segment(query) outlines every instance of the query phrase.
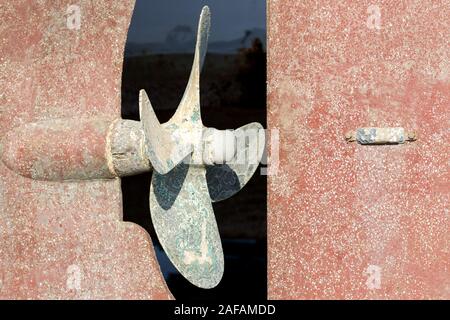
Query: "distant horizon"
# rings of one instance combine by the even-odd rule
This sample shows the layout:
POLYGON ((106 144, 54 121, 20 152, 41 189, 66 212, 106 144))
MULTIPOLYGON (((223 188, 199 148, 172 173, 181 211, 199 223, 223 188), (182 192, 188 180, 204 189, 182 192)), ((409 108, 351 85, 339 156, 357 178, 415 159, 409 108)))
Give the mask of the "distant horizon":
POLYGON ((210 38, 210 42, 232 41, 242 37, 245 33, 245 30, 250 30, 259 29, 266 30, 266 4, 264 0, 229 0, 225 1, 209 0, 192 0, 188 1, 180 0, 137 0, 130 27, 127 42, 138 44, 155 43, 164 43, 169 32, 178 26, 189 26, 195 33, 197 26, 199 15, 203 6, 207 5, 211 8, 212 21, 210 38))
MULTIPOLYGON (((159 42, 146 42, 142 43, 127 41, 125 49, 125 57, 146 55, 149 54, 161 54, 184 53, 193 53, 195 48, 195 34, 188 31, 188 35, 184 34, 179 38, 177 33, 173 34, 174 39, 165 39, 159 42)), ((266 29, 254 28, 256 29, 247 30, 243 31, 241 37, 231 40, 208 41, 208 53, 237 54, 241 48, 250 48, 256 38, 261 40, 264 52, 266 49, 266 29), (247 35, 246 31, 250 31, 247 35)))
MULTIPOLYGON (((243 38, 244 35, 245 37, 245 31, 247 30, 252 31, 256 30, 260 30, 265 32, 267 30, 264 28, 258 28, 256 27, 254 28, 243 30, 241 37, 231 38, 233 39, 227 39, 211 40, 210 39, 209 44, 214 43, 228 42, 243 38)), ((163 39, 159 41, 142 41, 144 42, 133 41, 130 39, 128 39, 127 43, 137 44, 142 45, 142 44, 157 43, 162 43, 166 42, 166 39, 163 39)), ((194 39, 193 37, 192 42, 194 42, 195 38, 194 39)), ((260 40, 264 40, 266 39, 262 39, 260 40)))

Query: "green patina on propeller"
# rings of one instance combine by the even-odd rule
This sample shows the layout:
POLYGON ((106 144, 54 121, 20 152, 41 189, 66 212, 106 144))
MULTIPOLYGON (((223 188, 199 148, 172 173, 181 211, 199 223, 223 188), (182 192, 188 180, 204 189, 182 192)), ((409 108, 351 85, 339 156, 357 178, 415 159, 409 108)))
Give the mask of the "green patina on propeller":
POLYGON ((194 60, 188 84, 180 104, 172 118, 166 123, 160 125, 145 90, 141 90, 139 99, 141 120, 145 136, 145 151, 154 169, 151 184, 149 201, 152 220, 159 240, 168 257, 183 276, 196 286, 203 288, 213 288, 220 282, 224 271, 224 259, 220 236, 213 210, 212 202, 224 200, 235 194, 247 183, 254 173, 262 157, 265 142, 263 128, 259 123, 251 123, 232 132, 231 139, 229 130, 219 130, 204 127, 201 119, 200 104, 200 72, 206 53, 210 23, 210 12, 208 7, 204 7, 200 16, 194 60), (216 154, 221 155, 222 150, 229 154, 219 158, 224 162, 218 163, 216 154), (205 144, 213 151, 205 152, 205 144))

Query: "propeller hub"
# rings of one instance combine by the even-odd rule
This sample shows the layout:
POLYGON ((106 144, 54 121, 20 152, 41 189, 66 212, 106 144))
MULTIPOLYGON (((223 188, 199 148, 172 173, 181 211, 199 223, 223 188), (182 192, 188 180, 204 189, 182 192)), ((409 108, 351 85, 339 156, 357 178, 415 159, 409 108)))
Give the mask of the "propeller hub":
POLYGON ((233 130, 218 130, 214 128, 205 128, 203 135, 203 159, 204 163, 208 165, 219 164, 223 164, 231 161, 235 157, 237 148, 236 145, 236 138, 233 130))

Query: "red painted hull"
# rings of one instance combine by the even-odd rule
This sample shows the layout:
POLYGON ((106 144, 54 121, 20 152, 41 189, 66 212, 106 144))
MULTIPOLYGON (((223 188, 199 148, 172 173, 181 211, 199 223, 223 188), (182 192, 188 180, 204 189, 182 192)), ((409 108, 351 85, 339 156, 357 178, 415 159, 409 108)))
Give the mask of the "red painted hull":
POLYGON ((448 213, 449 185, 448 155, 450 150, 448 140, 448 125, 450 118, 450 60, 448 36, 450 9, 446 1, 380 1, 378 7, 381 18, 377 27, 371 2, 281 1, 269 1, 269 67, 268 118, 270 130, 280 129, 280 163, 278 174, 269 176, 268 242, 269 246, 269 299, 450 299, 450 221, 448 213), (391 127, 400 126, 418 133, 418 141, 392 146, 366 146, 345 142, 345 132, 367 126, 391 127))
MULTIPOLYGON (((158 265, 149 235, 139 226, 122 221, 122 203, 119 179, 72 182, 47 182, 34 180, 20 176, 0 162, 0 299, 170 299, 171 295, 165 283, 158 265)), ((99 117, 111 120, 120 117, 120 91, 124 44, 135 1, 76 1, 81 10, 81 25, 79 30, 67 28, 67 8, 73 1, 8 1, 1 5, 0 16, 2 23, 0 30, 2 41, 0 78, 2 91, 0 102, 0 140, 12 130, 28 123, 57 118, 70 118, 74 119, 99 117)), ((50 148, 51 154, 60 154, 59 163, 77 164, 85 160, 76 156, 75 146, 71 144, 50 148)), ((79 142, 88 141, 97 147, 91 150, 103 150, 105 135, 103 130, 80 130, 79 142)), ((19 156, 31 157, 21 153, 21 148, 8 145, 19 156)), ((36 141, 36 148, 45 154, 45 150, 39 149, 43 141, 36 141)), ((85 156, 102 158, 102 153, 94 153, 85 156)), ((64 173, 64 167, 53 168, 64 173)), ((9 158, 11 167, 15 160, 9 158)), ((46 135, 36 135, 45 139, 46 135)))

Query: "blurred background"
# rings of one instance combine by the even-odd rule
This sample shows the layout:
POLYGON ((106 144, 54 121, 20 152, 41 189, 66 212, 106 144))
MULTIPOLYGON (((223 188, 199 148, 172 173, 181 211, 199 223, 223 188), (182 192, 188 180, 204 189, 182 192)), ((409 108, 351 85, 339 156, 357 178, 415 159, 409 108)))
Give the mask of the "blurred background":
MULTIPOLYGON (((145 89, 161 123, 169 120, 181 99, 188 81, 192 63, 199 15, 203 6, 208 5, 213 16, 207 54, 201 75, 201 107, 203 124, 220 129, 232 129, 256 121, 266 126, 266 5, 264 0, 137 0, 126 43, 122 83, 122 118, 139 120, 138 95, 140 89, 145 89)), ((195 287, 182 277, 170 262, 159 244, 151 223, 148 199, 151 173, 122 179, 124 220, 134 222, 145 228, 151 235, 163 274, 174 297, 182 301, 213 300, 231 298, 266 299, 267 287, 267 264, 266 223, 267 199, 266 178, 258 169, 251 181, 237 194, 231 198, 213 205, 222 240, 225 258, 225 272, 221 283, 214 289, 206 290, 195 287)))

